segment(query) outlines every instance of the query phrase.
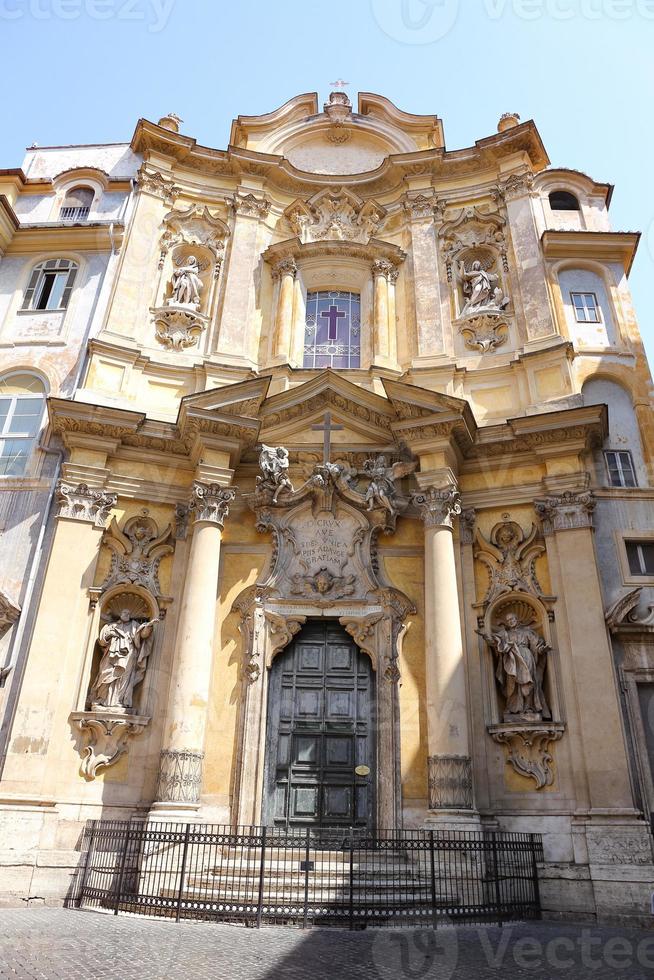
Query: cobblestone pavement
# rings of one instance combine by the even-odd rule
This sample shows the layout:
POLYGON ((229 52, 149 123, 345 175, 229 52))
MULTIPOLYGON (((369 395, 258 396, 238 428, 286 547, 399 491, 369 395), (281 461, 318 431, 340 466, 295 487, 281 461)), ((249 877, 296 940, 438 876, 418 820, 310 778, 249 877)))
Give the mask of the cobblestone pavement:
POLYGON ((366 980, 507 980, 567 978, 574 980, 606 980, 621 977, 637 980, 654 977, 654 931, 549 923, 517 924, 503 927, 446 927, 438 931, 384 930, 352 931, 271 927, 258 930, 223 924, 161 921, 52 908, 0 909, 0 977, 24 980, 103 980, 181 980, 211 978, 218 980, 285 980, 351 977, 366 980))

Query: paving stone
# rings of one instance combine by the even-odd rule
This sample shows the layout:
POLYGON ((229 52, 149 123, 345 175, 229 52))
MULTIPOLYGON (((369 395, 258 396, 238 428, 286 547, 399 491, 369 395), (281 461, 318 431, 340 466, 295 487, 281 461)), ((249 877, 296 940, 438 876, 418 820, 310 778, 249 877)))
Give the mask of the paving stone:
POLYGON ((324 980, 343 977, 371 980, 547 980, 560 977, 578 980, 613 980, 617 977, 639 980, 654 977, 654 931, 542 922, 513 924, 502 927, 462 926, 428 930, 389 929, 354 931, 268 927, 259 930, 218 923, 161 921, 137 917, 42 907, 0 910, 0 979, 7 980, 219 980, 324 980))

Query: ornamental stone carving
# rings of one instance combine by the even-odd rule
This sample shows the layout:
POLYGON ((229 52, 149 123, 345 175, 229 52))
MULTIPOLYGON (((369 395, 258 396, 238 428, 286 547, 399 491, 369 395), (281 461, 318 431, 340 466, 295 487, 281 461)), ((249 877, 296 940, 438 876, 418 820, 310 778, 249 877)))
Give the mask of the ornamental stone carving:
POLYGON ((458 262, 457 273, 462 286, 465 302, 460 312, 461 317, 485 313, 500 313, 508 303, 509 299, 499 285, 499 276, 491 271, 492 267, 492 260, 484 262, 480 259, 474 259, 467 268, 464 261, 458 262))
POLYGON ((163 220, 163 230, 160 240, 160 267, 162 269, 167 251, 182 246, 206 248, 213 256, 219 268, 224 250, 225 242, 230 233, 227 225, 217 216, 212 214, 207 205, 195 204, 184 210, 172 210, 166 214, 163 220))
POLYGON ((171 205, 180 192, 180 188, 172 181, 167 179, 158 171, 152 172, 147 170, 142 165, 137 174, 137 182, 139 191, 149 193, 163 200, 167 205, 171 205))
POLYGON ((234 501, 236 494, 236 489, 232 487, 226 488, 216 484, 206 484, 194 481, 192 488, 189 509, 193 514, 195 523, 204 522, 214 523, 222 530, 224 526, 224 522, 229 512, 229 506, 234 501))
POLYGON ((560 531, 582 528, 588 528, 593 526, 592 517, 596 504, 595 497, 591 491, 566 491, 534 502, 536 512, 542 523, 543 531, 545 535, 560 531))
POLYGON ((97 673, 91 685, 91 711, 110 710, 117 713, 133 713, 134 688, 145 678, 148 658, 151 652, 151 639, 158 620, 141 620, 133 617, 130 608, 124 607, 114 622, 108 623, 101 628, 97 642, 102 654, 97 673))
POLYGON ((371 511, 378 507, 384 508, 395 515, 406 508, 406 502, 399 494, 396 482, 414 472, 417 466, 417 461, 411 460, 398 461, 390 465, 385 454, 364 461, 363 470, 357 470, 354 474, 369 477, 369 483, 364 496, 364 500, 367 510, 371 511))
POLYGON ((535 781, 537 791, 553 784, 554 780, 553 757, 550 750, 552 744, 562 738, 564 728, 563 724, 553 723, 549 725, 517 726, 506 725, 490 726, 489 731, 494 741, 508 747, 508 762, 517 773, 535 781))
POLYGON ((485 565, 489 574, 488 590, 482 600, 483 605, 492 603, 500 595, 511 592, 525 592, 541 597, 543 593, 535 571, 536 560, 545 552, 545 545, 537 541, 538 529, 534 523, 526 536, 520 525, 504 516, 504 520, 494 526, 488 540, 478 529, 474 537, 474 557, 485 565))
POLYGON ((345 92, 341 90, 331 92, 328 100, 323 106, 323 110, 330 120, 330 125, 326 133, 326 137, 328 141, 338 144, 346 142, 351 138, 351 128, 346 124, 352 120, 352 107, 349 98, 345 92))
POLYGON ((113 551, 110 572, 101 587, 103 592, 117 585, 130 583, 140 585, 157 597, 161 595, 158 573, 161 559, 175 550, 171 541, 173 537, 173 527, 169 524, 161 534, 156 523, 149 515, 145 508, 140 515, 127 520, 121 531, 114 517, 103 537, 103 543, 113 551))
POLYGON ((433 218, 436 212, 438 203, 437 199, 434 195, 429 197, 422 194, 419 194, 413 197, 407 197, 403 203, 403 208, 412 219, 433 218))
POLYGON ((156 801, 168 803, 185 803, 194 804, 199 803, 202 784, 202 769, 204 753, 190 750, 183 751, 163 750, 160 755, 159 777, 156 793, 156 801))
POLYGON ((411 498, 414 505, 418 510, 421 518, 427 527, 443 526, 452 528, 454 517, 460 515, 462 510, 460 493, 455 487, 451 486, 441 489, 431 487, 426 490, 413 493, 411 498))
POLYGON ((377 259, 372 264, 372 272, 374 277, 380 276, 393 284, 396 282, 399 275, 399 270, 394 263, 386 259, 377 259))
POLYGON ((649 632, 654 631, 654 604, 650 603, 646 604, 645 610, 640 609, 643 592, 642 587, 637 587, 616 599, 606 610, 605 619, 611 633, 644 631, 649 632))
POLYGON ((478 351, 482 353, 490 353, 507 342, 509 335, 509 326, 495 312, 491 313, 486 312, 471 316, 459 327, 459 332, 464 340, 465 346, 469 349, 478 351))
POLYGON ((264 198, 258 198, 250 193, 244 195, 236 193, 230 203, 232 209, 236 214, 243 215, 260 219, 264 219, 269 213, 271 206, 271 202, 264 198))
POLYGON ((74 485, 59 480, 56 491, 56 495, 59 506, 58 516, 83 521, 88 521, 99 527, 104 527, 109 517, 112 508, 116 506, 117 500, 117 494, 94 488, 90 488, 87 484, 82 483, 74 485))
POLYGON ((140 734, 149 722, 149 718, 107 711, 101 714, 86 712, 74 712, 71 716, 71 721, 87 740, 79 772, 89 781, 95 778, 99 770, 113 766, 127 750, 129 738, 140 734))
POLYGON ((307 201, 297 200, 284 211, 286 217, 291 227, 302 243, 322 241, 345 241, 367 244, 375 234, 381 222, 386 215, 386 210, 374 201, 364 201, 347 188, 342 187, 337 190, 325 189, 317 193, 307 201))
POLYGON ((297 273, 297 266, 295 260, 291 255, 281 260, 274 265, 272 269, 272 279, 278 279, 285 275, 295 278, 297 273))
POLYGON ((165 349, 173 351, 182 351, 197 345, 209 321, 208 317, 195 311, 168 306, 163 308, 153 310, 156 338, 165 349))
POLYGON ((524 171, 526 172, 511 174, 499 187, 501 196, 506 200, 510 200, 530 194, 533 188, 533 182, 534 180, 532 172, 524 171))

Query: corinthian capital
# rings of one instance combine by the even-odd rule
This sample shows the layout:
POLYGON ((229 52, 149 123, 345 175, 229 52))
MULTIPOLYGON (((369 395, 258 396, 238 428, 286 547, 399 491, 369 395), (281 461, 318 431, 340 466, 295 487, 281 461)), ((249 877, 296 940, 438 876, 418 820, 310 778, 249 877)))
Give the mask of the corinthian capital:
POLYGON ((272 275, 274 279, 279 278, 285 275, 288 275, 295 278, 297 271, 297 266, 294 257, 288 257, 281 260, 273 266, 272 275))
POLYGON ((214 523, 222 530, 229 511, 229 507, 236 495, 236 488, 224 488, 217 484, 206 484, 195 481, 192 487, 189 509, 194 515, 195 523, 202 522, 214 523))
POLYGON ((92 523, 99 527, 105 527, 111 510, 117 504, 117 495, 100 489, 90 488, 87 484, 81 483, 77 485, 68 484, 63 481, 59 481, 56 490, 57 501, 59 505, 59 516, 92 523))
POLYGON ((596 505, 596 501, 591 491, 565 491, 565 492, 534 501, 535 510, 542 522, 544 534, 550 534, 558 531, 592 527, 592 515, 596 505))
POLYGON ((372 262, 373 277, 381 276, 392 282, 396 281, 399 275, 398 270, 393 262, 385 259, 378 259, 372 262))
POLYGON ((459 492, 453 485, 442 489, 430 487, 425 490, 413 493, 411 498, 413 503, 417 508, 423 521, 427 527, 445 526, 451 528, 453 524, 453 518, 461 514, 461 498, 459 492))

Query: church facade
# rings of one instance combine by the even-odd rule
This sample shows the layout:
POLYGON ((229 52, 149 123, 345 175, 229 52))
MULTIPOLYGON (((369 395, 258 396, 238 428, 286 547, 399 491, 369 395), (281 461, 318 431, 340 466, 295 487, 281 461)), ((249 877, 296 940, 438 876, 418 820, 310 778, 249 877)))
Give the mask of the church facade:
MULTIPOLYGON (((37 343, 16 349, 16 309, 36 318, 72 290, 69 266, 48 266, 41 240, 22 278, 3 278, 9 296, 2 333, 12 341, 12 374, 42 379, 47 408, 28 462, 37 476, 47 448, 61 451, 51 509, 40 506, 48 538, 33 589, 24 605, 5 583, 7 670, 4 671, 0 807, 6 899, 39 895, 61 901, 78 858, 79 836, 88 819, 199 821, 231 825, 508 830, 544 835, 545 863, 540 873, 543 906, 551 915, 647 916, 653 884, 651 695, 654 690, 651 380, 626 282, 639 237, 610 229, 610 186, 571 170, 553 170, 534 124, 508 113, 495 134, 457 151, 446 150, 441 119, 403 112, 379 95, 360 93, 356 110, 339 90, 320 108, 316 95, 299 95, 274 112, 235 119, 226 151, 200 145, 180 132, 180 119, 140 120, 130 145, 95 149, 61 169, 80 188, 125 191, 121 220, 98 233, 112 243, 106 286, 73 356, 84 358, 78 379, 66 389, 37 343)), ((47 262, 72 262, 89 214, 56 217, 48 230, 47 262)), ((6 202, 1 275, 35 190, 26 178, 6 202)), ((62 180, 46 151, 38 191, 45 200, 62 180)), ((19 418, 25 394, 9 386, 3 403, 8 420, 19 418)), ((28 487, 6 486, 18 513, 28 487)))

